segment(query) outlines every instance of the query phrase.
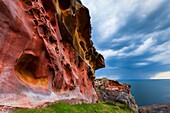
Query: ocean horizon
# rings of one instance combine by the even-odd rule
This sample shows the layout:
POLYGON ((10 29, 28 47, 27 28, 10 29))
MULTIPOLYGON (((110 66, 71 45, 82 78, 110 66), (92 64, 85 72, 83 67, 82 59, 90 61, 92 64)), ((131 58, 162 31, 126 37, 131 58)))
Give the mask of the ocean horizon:
POLYGON ((118 80, 119 82, 129 84, 131 85, 131 92, 135 99, 137 104, 139 105, 137 106, 147 106, 157 104, 165 104, 170 103, 170 79, 141 79, 131 80, 127 79, 129 80, 118 80))

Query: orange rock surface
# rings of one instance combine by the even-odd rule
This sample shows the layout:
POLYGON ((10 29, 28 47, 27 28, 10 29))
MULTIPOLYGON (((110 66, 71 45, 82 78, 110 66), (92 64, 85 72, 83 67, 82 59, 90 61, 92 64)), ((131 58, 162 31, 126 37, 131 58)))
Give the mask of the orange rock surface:
POLYGON ((76 103, 80 102, 95 103, 98 99, 95 91, 93 85, 95 70, 104 67, 104 60, 103 56, 97 53, 90 38, 91 38, 91 29, 89 11, 79 0, 0 0, 0 65, 0 106, 25 107, 30 108, 40 106, 46 103, 64 100, 76 103))

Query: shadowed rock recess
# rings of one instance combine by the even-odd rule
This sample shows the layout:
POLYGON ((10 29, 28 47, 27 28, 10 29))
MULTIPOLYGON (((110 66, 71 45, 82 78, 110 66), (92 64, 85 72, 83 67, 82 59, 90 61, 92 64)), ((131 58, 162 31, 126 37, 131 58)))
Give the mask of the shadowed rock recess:
POLYGON ((95 103, 98 99, 95 91, 93 85, 95 70, 104 67, 104 60, 103 56, 97 53, 90 38, 91 38, 91 29, 89 11, 79 0, 0 0, 0 71, 0 106, 23 107, 31 108, 43 105, 50 102, 61 101, 67 101, 73 103, 78 103, 82 102, 91 103, 95 103))

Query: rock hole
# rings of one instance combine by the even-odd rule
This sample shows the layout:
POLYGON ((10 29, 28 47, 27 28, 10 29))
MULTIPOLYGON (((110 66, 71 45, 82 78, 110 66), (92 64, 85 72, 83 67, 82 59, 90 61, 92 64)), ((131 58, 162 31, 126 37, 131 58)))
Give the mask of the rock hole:
POLYGON ((34 8, 33 11, 33 13, 36 19, 37 17, 39 20, 40 16, 40 12, 41 13, 38 9, 34 8))
POLYGON ((64 65, 64 63, 65 62, 61 61, 61 65, 64 65))
POLYGON ((44 36, 46 35, 48 31, 47 30, 46 26, 42 25, 39 25, 38 27, 38 31, 39 35, 43 37, 44 36))
POLYGON ((26 11, 27 14, 33 18, 34 18, 33 10, 31 9, 28 11, 26 11))
POLYGON ((64 56, 62 56, 63 61, 64 60, 64 56))
POLYGON ((93 73, 91 67, 88 67, 88 73, 87 74, 89 78, 92 78, 93 77, 93 73))
POLYGON ((85 45, 83 41, 80 41, 80 45, 85 52, 86 50, 85 45))
POLYGON ((57 41, 54 36, 50 36, 49 39, 50 42, 53 43, 57 42, 57 41))
POLYGON ((81 64, 82 60, 80 56, 79 55, 77 60, 78 66, 79 69, 81 66, 81 64))
POLYGON ((60 41, 61 44, 63 42, 61 38, 60 41))
POLYGON ((59 2, 59 7, 63 10, 65 10, 69 8, 71 4, 70 0, 58 0, 59 2))
POLYGON ((89 52, 86 52, 85 55, 86 60, 90 60, 90 56, 89 52))
POLYGON ((59 54, 59 50, 57 46, 55 49, 55 50, 57 54, 59 54))
POLYGON ((58 65, 55 64, 55 70, 58 71, 59 71, 58 65))
POLYGON ((29 54, 23 53, 19 59, 17 61, 15 67, 15 72, 18 78, 23 82, 29 84, 34 84, 32 85, 38 84, 44 86, 46 86, 48 81, 47 78, 48 77, 36 78, 36 71, 38 67, 39 59, 38 57, 34 56, 31 54, 29 54))
POLYGON ((36 20, 34 20, 35 25, 38 26, 38 21, 36 20))
POLYGON ((24 0, 25 4, 29 6, 32 6, 32 2, 29 0, 24 0))

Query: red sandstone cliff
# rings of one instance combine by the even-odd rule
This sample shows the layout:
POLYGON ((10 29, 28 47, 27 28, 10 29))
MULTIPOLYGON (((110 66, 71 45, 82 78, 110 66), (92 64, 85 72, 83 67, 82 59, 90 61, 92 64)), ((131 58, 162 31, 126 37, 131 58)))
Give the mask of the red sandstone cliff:
POLYGON ((0 0, 0 106, 25 107, 35 107, 43 104, 47 102, 52 102, 60 100, 65 100, 69 101, 74 100, 93 103, 97 101, 97 96, 93 86, 94 73, 96 69, 104 67, 104 60, 102 56, 97 53, 90 38, 91 38, 91 33, 90 18, 88 9, 82 5, 82 3, 78 0, 0 0))

